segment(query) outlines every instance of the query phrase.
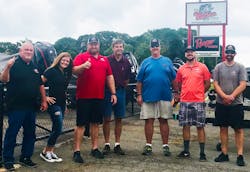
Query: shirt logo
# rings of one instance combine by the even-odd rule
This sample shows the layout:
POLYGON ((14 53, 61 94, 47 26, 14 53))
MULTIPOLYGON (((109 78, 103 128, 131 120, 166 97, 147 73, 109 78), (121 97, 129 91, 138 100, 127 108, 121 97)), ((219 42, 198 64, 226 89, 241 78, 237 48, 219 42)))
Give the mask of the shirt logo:
POLYGON ((195 71, 201 71, 197 68, 195 69, 193 70, 195 71))
POLYGON ((39 73, 38 69, 34 69, 34 72, 38 74, 39 73))
POLYGON ((101 59, 99 60, 104 62, 105 61, 104 58, 99 58, 101 59))
POLYGON ((236 71, 232 71, 231 73, 232 75, 236 75, 236 71))
POLYGON ((161 65, 164 67, 167 67, 167 64, 165 63, 161 65))

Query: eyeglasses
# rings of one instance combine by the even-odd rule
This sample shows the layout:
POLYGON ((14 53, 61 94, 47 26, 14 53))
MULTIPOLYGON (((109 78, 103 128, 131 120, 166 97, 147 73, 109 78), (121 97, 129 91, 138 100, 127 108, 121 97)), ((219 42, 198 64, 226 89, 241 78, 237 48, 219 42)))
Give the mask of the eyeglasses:
POLYGON ((235 54, 235 51, 229 50, 224 53, 228 54, 235 54))

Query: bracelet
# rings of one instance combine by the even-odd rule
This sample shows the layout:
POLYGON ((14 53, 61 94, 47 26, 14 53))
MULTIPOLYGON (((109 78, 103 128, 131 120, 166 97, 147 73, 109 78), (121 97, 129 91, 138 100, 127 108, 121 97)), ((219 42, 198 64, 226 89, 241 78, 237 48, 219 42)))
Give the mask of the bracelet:
POLYGON ((111 93, 111 95, 116 95, 116 93, 111 93))
POLYGON ((139 93, 136 95, 139 96, 143 94, 139 93))

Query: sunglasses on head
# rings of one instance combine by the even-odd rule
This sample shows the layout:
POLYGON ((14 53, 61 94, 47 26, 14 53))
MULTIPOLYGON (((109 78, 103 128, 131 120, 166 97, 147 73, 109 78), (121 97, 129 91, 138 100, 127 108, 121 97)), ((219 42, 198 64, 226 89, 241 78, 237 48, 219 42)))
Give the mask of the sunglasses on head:
POLYGON ((228 54, 235 54, 235 51, 229 50, 224 53, 228 54))

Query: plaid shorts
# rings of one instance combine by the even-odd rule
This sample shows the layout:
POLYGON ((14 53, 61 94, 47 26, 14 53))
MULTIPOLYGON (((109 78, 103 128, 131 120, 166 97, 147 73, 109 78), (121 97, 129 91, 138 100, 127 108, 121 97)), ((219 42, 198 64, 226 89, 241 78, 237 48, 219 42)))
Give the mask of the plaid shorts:
POLYGON ((204 127, 205 125, 206 116, 205 112, 205 108, 206 104, 204 103, 197 103, 191 102, 193 103, 186 102, 182 102, 180 103, 179 118, 179 125, 182 126, 191 126, 193 125, 197 127, 204 127))

